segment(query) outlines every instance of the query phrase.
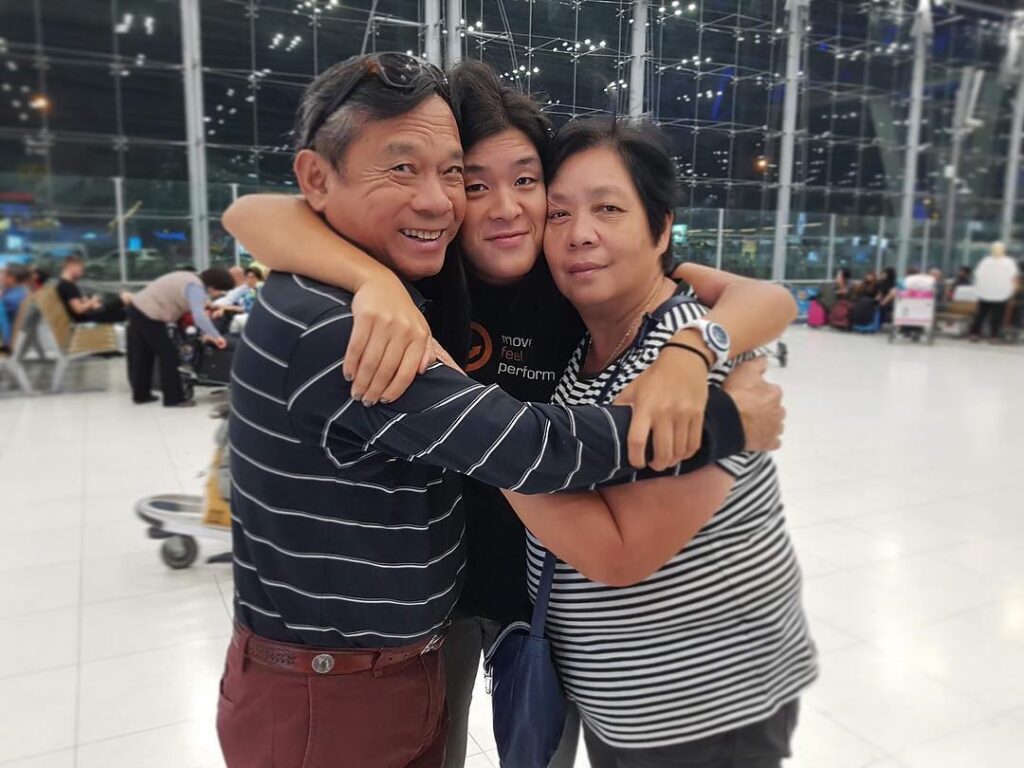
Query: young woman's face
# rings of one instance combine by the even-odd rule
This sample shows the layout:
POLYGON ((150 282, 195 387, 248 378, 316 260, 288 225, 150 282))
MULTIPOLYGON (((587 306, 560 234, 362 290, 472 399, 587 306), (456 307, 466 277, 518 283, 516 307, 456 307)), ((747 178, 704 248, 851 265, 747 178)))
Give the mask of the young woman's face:
POLYGON ((516 282, 531 270, 540 254, 544 233, 547 207, 541 160, 537 150, 525 134, 513 127, 477 143, 466 155, 464 173, 467 204, 466 215, 460 235, 463 252, 475 274, 483 281, 492 284, 516 282))
POLYGON ((667 226, 658 242, 653 241, 645 210, 631 176, 617 152, 607 147, 598 147, 575 154, 563 164, 548 188, 548 223, 544 239, 544 251, 553 277, 560 291, 580 310, 596 306, 649 289, 652 281, 661 271, 660 256, 667 247, 671 228, 667 226))

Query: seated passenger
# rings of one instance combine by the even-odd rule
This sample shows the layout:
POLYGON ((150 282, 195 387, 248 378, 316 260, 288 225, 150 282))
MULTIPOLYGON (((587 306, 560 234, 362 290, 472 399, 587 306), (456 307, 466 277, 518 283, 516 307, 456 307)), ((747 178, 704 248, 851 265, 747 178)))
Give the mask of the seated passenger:
POLYGON ((102 296, 98 294, 86 298, 78 284, 85 272, 85 262, 81 255, 76 252, 67 257, 56 288, 57 293, 74 323, 117 323, 124 322, 126 318, 126 305, 124 299, 116 296, 102 296))
POLYGON ((23 264, 11 263, 5 267, 0 285, 0 345, 9 346, 12 342, 10 337, 15 318, 23 302, 28 295, 29 271, 23 264))

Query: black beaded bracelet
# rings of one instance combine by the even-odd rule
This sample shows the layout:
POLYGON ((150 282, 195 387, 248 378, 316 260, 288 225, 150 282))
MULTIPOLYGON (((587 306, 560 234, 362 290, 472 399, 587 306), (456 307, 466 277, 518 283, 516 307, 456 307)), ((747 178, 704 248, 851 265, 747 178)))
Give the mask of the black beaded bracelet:
POLYGON ((711 369, 711 365, 704 353, 692 346, 681 343, 668 341, 662 347, 668 347, 682 349, 690 352, 698 356, 705 365, 710 374, 711 369))

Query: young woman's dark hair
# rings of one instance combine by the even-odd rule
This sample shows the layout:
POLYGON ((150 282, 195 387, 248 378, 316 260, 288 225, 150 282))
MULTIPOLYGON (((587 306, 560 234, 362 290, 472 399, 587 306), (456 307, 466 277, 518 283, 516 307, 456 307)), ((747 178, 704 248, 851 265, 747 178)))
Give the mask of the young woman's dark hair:
POLYGON ((449 72, 449 85, 453 108, 460 126, 463 149, 468 151, 479 142, 509 129, 516 129, 523 133, 544 158, 553 133, 551 122, 534 99, 515 88, 502 82, 493 67, 479 61, 465 59, 449 72))
MULTIPOLYGON (((448 76, 451 101, 460 130, 463 148, 467 152, 479 142, 509 129, 520 130, 534 146, 543 160, 551 137, 551 123, 531 97, 502 82, 491 66, 478 61, 465 60, 452 69, 448 76)), ((449 248, 442 270, 438 275, 419 282, 418 288, 432 303, 427 315, 435 336, 459 364, 468 356, 470 342, 469 321, 469 286, 460 249, 457 241, 449 248)), ((542 257, 534 269, 547 269, 542 257)))
POLYGON ((889 266, 882 269, 883 278, 881 282, 889 285, 890 288, 895 286, 897 279, 896 271, 894 267, 889 266))
MULTIPOLYGON (((678 181, 669 141, 664 132, 649 122, 626 122, 622 120, 606 118, 584 118, 567 123, 557 134, 551 144, 545 165, 549 180, 554 178, 563 164, 573 156, 592 148, 607 147, 618 153, 630 176, 644 207, 652 240, 657 241, 664 233, 669 221, 667 217, 674 214, 678 199, 678 181)), ((667 272, 672 266, 671 241, 662 257, 662 269, 667 272)))
POLYGON ((844 282, 848 283, 851 279, 851 273, 849 269, 845 267, 842 267, 837 270, 837 276, 842 277, 844 282))

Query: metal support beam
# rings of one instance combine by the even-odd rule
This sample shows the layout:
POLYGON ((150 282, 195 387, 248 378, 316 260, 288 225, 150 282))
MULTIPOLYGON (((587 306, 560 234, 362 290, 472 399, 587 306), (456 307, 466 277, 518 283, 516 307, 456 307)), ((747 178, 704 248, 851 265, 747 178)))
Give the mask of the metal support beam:
POLYGON ((115 203, 117 235, 120 280, 122 284, 127 282, 127 257, 123 184, 125 180, 121 177, 113 178, 115 197, 115 203))
POLYGON ((780 283, 785 277, 785 271, 795 156, 795 141, 801 67, 801 59, 809 0, 787 0, 788 13, 787 54, 781 149, 779 161, 779 180, 774 238, 772 280, 780 283))
POLYGON ((628 113, 631 118, 640 118, 644 112, 645 71, 647 52, 647 34, 648 0, 634 0, 634 5, 630 41, 630 64, 628 106, 628 113))
POLYGON ((928 266, 930 247, 930 237, 932 224, 932 220, 930 218, 925 220, 924 232, 920 266, 922 273, 928 271, 928 266))
POLYGON ((1017 85, 1013 105, 1013 116, 1009 142, 1009 156, 1004 183, 1004 191, 1001 230, 1001 240, 1009 245, 1013 238, 1013 227, 1018 195, 1018 186, 1021 162, 1021 140, 1024 133, 1024 49, 1024 14, 1020 14, 1009 30, 1009 40, 1005 73, 1011 80, 1015 79, 1017 85))
POLYGON ((960 192, 960 182, 959 173, 964 139, 979 123, 973 119, 973 113, 984 76, 984 71, 970 66, 964 68, 955 104, 952 138, 951 161, 946 169, 947 187, 945 206, 943 262, 942 268, 945 273, 950 269, 954 242, 957 197, 960 192))
POLYGON ((208 210, 205 133, 201 52, 200 17, 199 0, 180 0, 183 72, 186 121, 186 135, 189 176, 193 263, 197 270, 209 267, 209 251, 208 210))
POLYGON ((904 162, 901 209, 899 226, 896 273, 901 276, 906 273, 911 242, 920 145, 920 137, 924 95, 925 75, 933 26, 931 0, 919 0, 912 30, 914 41, 914 59, 907 134, 907 146, 904 162))
POLYGON ((885 249, 886 240, 885 235, 885 216, 879 217, 879 226, 876 243, 876 254, 875 269, 876 275, 880 275, 883 267, 883 253, 885 249))
POLYGON ((464 25, 462 21, 462 0, 446 0, 446 26, 447 34, 446 49, 446 63, 449 68, 461 61, 463 57, 462 29, 464 25))
MULTIPOLYGON (((241 253, 242 251, 241 244, 237 237, 232 236, 233 243, 234 263, 237 267, 241 265, 241 253)), ((238 183, 230 183, 231 195, 232 203, 238 199, 239 185, 238 183)))
POLYGON ((425 53, 427 62, 443 68, 441 36, 441 0, 424 0, 425 42, 425 53))
POLYGON ((724 239, 724 226, 725 210, 721 208, 718 211, 718 224, 717 229, 716 252, 715 268, 721 270, 722 266, 724 239))
POLYGON ((829 219, 829 229, 827 253, 826 279, 830 281, 833 279, 834 273, 835 242, 836 232, 836 226, 837 214, 831 213, 829 219))

